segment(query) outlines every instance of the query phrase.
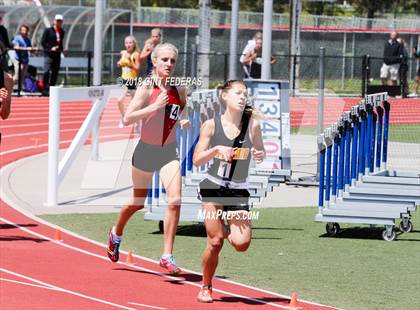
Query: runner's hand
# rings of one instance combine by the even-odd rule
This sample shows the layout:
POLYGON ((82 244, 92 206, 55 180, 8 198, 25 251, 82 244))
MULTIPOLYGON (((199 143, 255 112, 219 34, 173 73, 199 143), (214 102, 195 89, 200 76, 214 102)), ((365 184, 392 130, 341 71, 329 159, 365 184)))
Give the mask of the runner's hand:
POLYGON ((2 102, 2 101, 7 99, 8 93, 8 92, 5 88, 1 88, 0 91, 0 102, 2 102))
POLYGON ((149 106, 152 107, 153 111, 155 111, 165 107, 168 104, 169 100, 166 89, 165 91, 163 91, 157 96, 156 101, 152 104, 149 106))
POLYGON ((189 120, 187 119, 181 119, 180 122, 181 129, 189 129, 191 126, 191 124, 189 120))
POLYGON ((216 157, 222 159, 227 162, 231 162, 234 154, 234 150, 232 147, 222 146, 220 145, 216 147, 217 149, 217 153, 216 157))
POLYGON ((261 150, 259 151, 254 148, 252 148, 251 151, 252 154, 255 162, 258 164, 262 162, 264 158, 264 151, 261 150))

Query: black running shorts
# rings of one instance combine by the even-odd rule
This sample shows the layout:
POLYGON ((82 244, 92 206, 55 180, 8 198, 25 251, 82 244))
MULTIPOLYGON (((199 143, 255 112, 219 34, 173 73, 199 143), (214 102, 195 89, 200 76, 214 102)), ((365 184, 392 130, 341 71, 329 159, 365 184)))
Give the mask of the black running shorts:
POLYGON ((238 211, 242 210, 249 211, 249 200, 250 194, 247 189, 242 189, 230 188, 219 185, 213 182, 206 178, 200 182, 199 187, 199 199, 203 202, 211 202, 223 205, 224 207, 224 211, 238 211))

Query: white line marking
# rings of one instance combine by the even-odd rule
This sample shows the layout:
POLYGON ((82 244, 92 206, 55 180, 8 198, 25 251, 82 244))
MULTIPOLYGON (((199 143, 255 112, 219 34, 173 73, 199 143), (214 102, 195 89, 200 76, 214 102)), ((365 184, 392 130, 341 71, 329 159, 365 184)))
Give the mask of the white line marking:
MULTIPOLYGON (((13 149, 1 152, 0 151, 0 155, 4 155, 12 153, 26 150, 39 148, 48 146, 48 144, 40 144, 36 146, 29 146, 18 148, 13 149)), ((119 137, 123 138, 131 135, 129 134, 116 134, 114 135, 103 135, 100 137, 101 139, 106 138, 115 137, 119 137)), ((74 140, 63 140, 65 141, 61 141, 60 144, 63 144, 72 142, 74 140)))
MULTIPOLYGON (((106 257, 69 245, 58 241, 53 240, 46 236, 32 231, 15 223, 8 220, 4 218, 0 217, 0 221, 2 221, 6 223, 14 226, 28 233, 38 237, 47 239, 56 244, 63 246, 81 253, 85 254, 102 259, 102 260, 109 261, 106 257)), ((197 287, 201 288, 201 285, 197 283, 186 281, 188 280, 182 280, 178 277, 171 276, 149 269, 121 262, 117 262, 117 264, 125 265, 126 266, 158 275, 168 279, 191 285, 197 287)), ((218 289, 213 288, 213 291, 216 291, 220 293, 249 300, 255 302, 272 306, 277 308, 286 309, 289 307, 276 304, 238 294, 218 289)))
MULTIPOLYGON (((31 127, 43 126, 47 126, 50 124, 48 123, 29 123, 31 124, 9 125, 5 126, 1 126, 2 129, 11 128, 31 127)), ((60 122, 60 126, 70 124, 78 124, 80 125, 84 122, 80 121, 69 121, 65 122, 60 122)), ((105 121, 101 121, 101 123, 108 123, 113 121, 111 120, 103 120, 105 121)))
POLYGON ((74 291, 65 289, 45 282, 26 276, 9 270, 4 268, 0 268, 0 271, 20 277, 34 282, 45 286, 47 286, 43 288, 50 288, 61 292, 66 293, 87 299, 95 301, 101 303, 117 307, 122 309, 133 310, 137 310, 134 308, 126 307, 126 306, 114 303, 101 299, 78 293, 74 291))
MULTIPOLYGON (((6 135, 2 135, 2 139, 10 138, 13 137, 26 136, 30 136, 40 134, 48 134, 48 131, 38 131, 36 132, 27 132, 23 133, 6 135)), ((75 129, 64 129, 60 130, 60 133, 65 132, 77 132, 78 130, 78 128, 73 128, 75 129)), ((116 129, 117 131, 117 127, 115 126, 107 126, 103 127, 100 127, 100 130, 112 129, 116 129)), ((48 138, 48 136, 45 136, 45 138, 48 138)), ((129 128, 128 125, 127 128, 129 128)), ((118 130, 120 129, 119 127, 118 130)))
POLYGON ((45 289, 56 290, 55 288, 47 286, 42 285, 38 285, 26 282, 19 281, 10 279, 2 278, 0 278, 1 281, 3 281, 15 283, 29 286, 41 288, 45 289))
POLYGON ((128 302, 128 304, 136 305, 150 308, 159 309, 166 310, 167 308, 158 307, 156 306, 152 306, 144 304, 132 302, 128 302))
MULTIPOLYGON (((10 119, 13 121, 20 121, 39 120, 48 120, 49 118, 47 115, 46 116, 38 117, 28 117, 16 118, 10 119)), ((63 116, 60 116, 60 120, 65 119, 79 119, 83 120, 87 117, 85 116, 80 116, 80 113, 77 113, 77 116, 71 116, 67 115, 63 116)), ((118 115, 116 114, 102 115, 101 119, 108 118, 117 119, 121 118, 121 114, 118 118, 118 115)))
MULTIPOLYGON (((13 108, 13 114, 11 114, 11 117, 6 120, 6 122, 10 122, 14 120, 16 116, 19 116, 28 115, 28 114, 25 110, 17 111, 13 108)), ((72 114, 80 115, 81 113, 80 111, 76 111, 72 110, 70 111, 66 111, 61 114, 70 115, 74 115, 72 114)), ((38 116, 49 116, 49 111, 44 111, 46 112, 41 112, 35 114, 38 116)), ((116 110, 114 111, 105 111, 102 113, 109 113, 107 112, 114 113, 118 113, 120 112, 116 110)), ((86 111, 86 115, 88 114, 89 110, 88 108, 86 111)))

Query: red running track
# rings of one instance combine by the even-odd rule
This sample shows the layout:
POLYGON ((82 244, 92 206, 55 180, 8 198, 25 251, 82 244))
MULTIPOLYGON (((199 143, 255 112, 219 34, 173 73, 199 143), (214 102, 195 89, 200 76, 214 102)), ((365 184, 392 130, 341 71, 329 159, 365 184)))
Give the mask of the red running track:
MULTIPOLYGON (((285 309, 289 302, 289 297, 221 279, 214 279, 214 292, 215 304, 198 304, 195 299, 200 286, 201 276, 191 271, 184 271, 178 278, 163 274, 156 261, 136 256, 133 265, 125 264, 126 256, 122 254, 121 263, 111 263, 105 255, 105 245, 89 240, 65 230, 62 235, 63 242, 51 240, 55 230, 54 226, 20 210, 18 206, 9 206, 2 197, 0 204, 0 289, 0 309, 7 309, 156 309, 285 309)), ((37 98, 23 98, 13 100, 13 111, 9 120, 1 122, 2 142, 0 146, 1 166, 29 156, 47 151, 48 121, 48 105, 46 100, 37 98)), ((63 105, 61 123, 61 140, 68 141, 60 144, 61 149, 67 147, 91 106, 86 103, 70 103, 63 105)), ((131 135, 130 129, 117 129, 119 117, 115 105, 110 105, 103 114, 101 136, 102 141, 125 138, 131 135)), ((306 309, 332 309, 334 308, 313 303, 300 301, 300 306, 306 309)))

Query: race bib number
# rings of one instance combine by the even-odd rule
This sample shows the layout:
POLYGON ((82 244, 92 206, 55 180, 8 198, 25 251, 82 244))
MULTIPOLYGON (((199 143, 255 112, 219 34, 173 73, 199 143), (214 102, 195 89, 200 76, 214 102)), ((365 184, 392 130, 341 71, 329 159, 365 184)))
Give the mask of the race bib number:
POLYGON ((170 106, 169 118, 173 120, 178 120, 179 118, 180 106, 175 104, 174 104, 170 106))
POLYGON ((217 174, 219 176, 223 178, 225 178, 229 177, 230 172, 231 168, 231 163, 221 161, 219 167, 217 174))

